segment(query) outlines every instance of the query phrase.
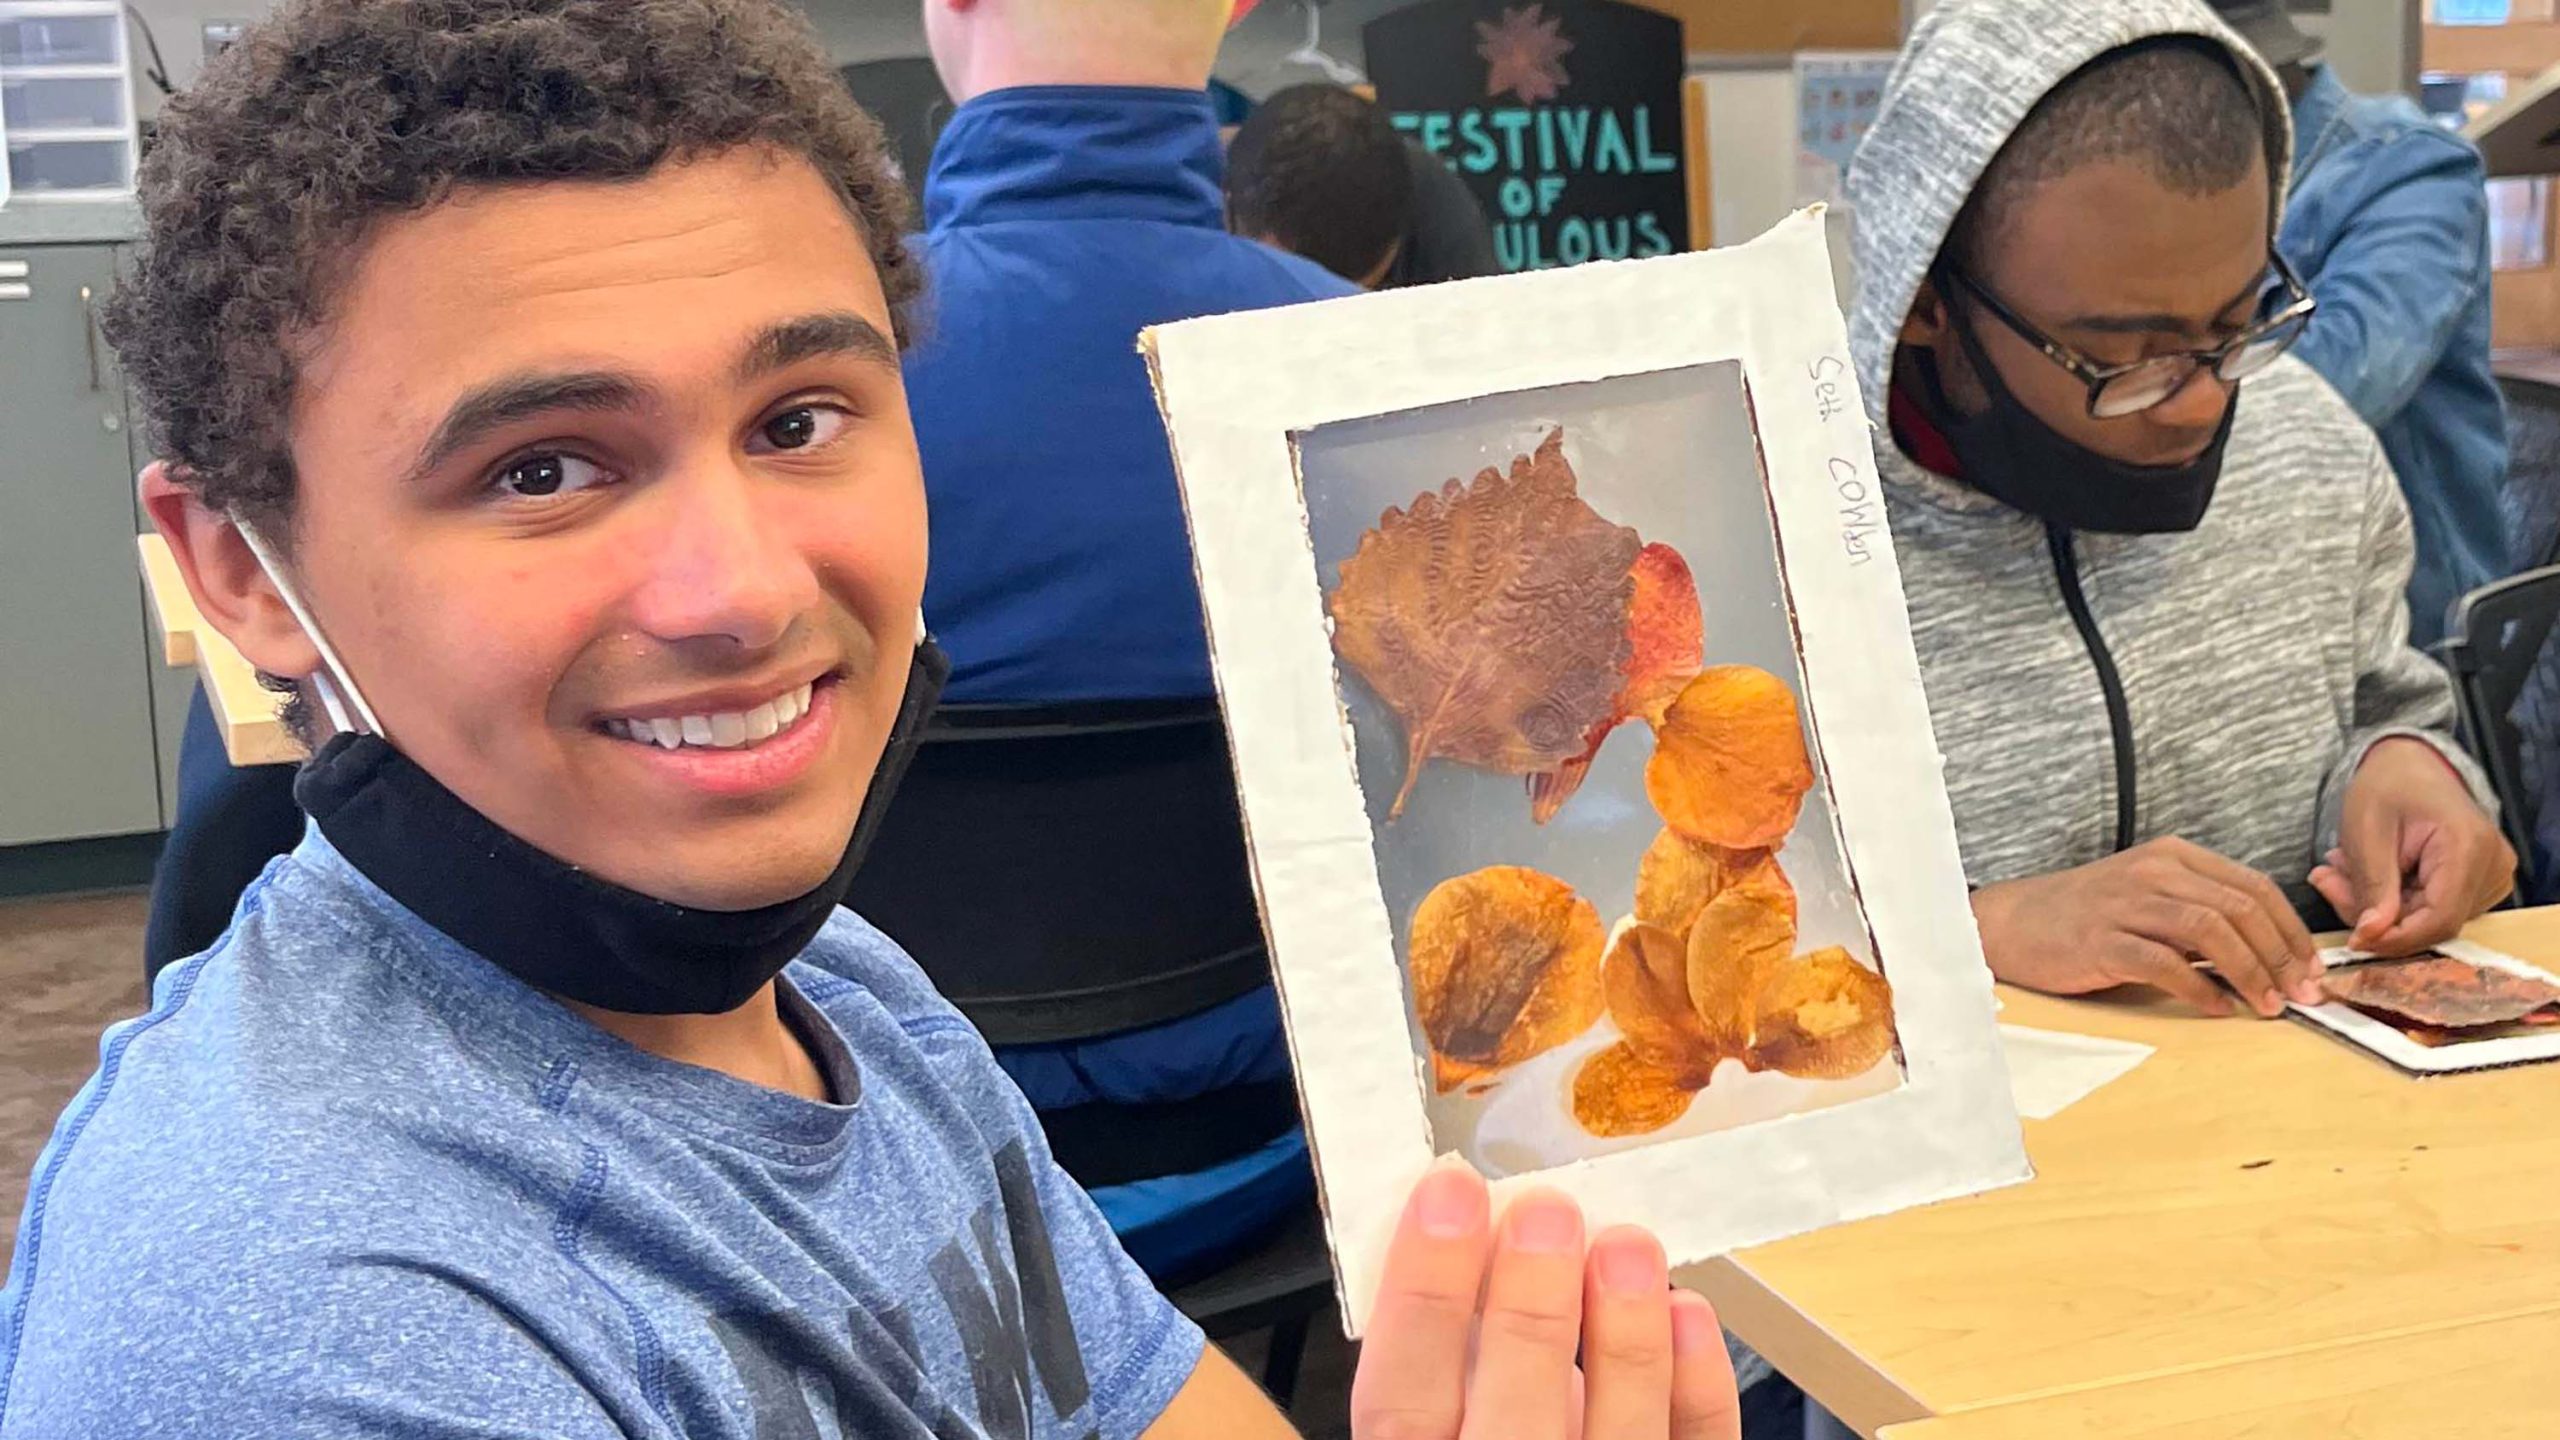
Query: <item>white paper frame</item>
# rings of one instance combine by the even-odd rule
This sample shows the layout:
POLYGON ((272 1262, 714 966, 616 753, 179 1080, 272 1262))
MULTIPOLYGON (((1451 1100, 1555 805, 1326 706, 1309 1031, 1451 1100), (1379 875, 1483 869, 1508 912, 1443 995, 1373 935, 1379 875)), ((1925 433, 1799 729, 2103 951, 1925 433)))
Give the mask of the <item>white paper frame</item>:
MULTIPOLYGON (((2405 1071, 2423 1075, 2457 1073, 2560 1059, 2560 1025, 2543 1033, 2430 1047, 2420 1043, 2396 1028, 2339 1001, 2315 1006, 2289 1005, 2295 1014, 2405 1071)), ((2457 960, 2560 986, 2560 976, 2509 954, 2456 938, 2427 948, 2457 960)), ((2323 962, 2333 970, 2379 958, 2341 948, 2322 951, 2323 962)))
POLYGON ((1390 916, 1383 900, 1298 479, 1293 431, 1492 395, 1736 360, 1755 421, 1799 643, 1805 700, 1852 874, 1894 992, 1906 1080, 1890 1093, 1768 1122, 1599 1157, 1497 1182, 1496 1205, 1523 1185, 1553 1185, 1579 1200, 1595 1228, 1623 1221, 1652 1228, 1677 1265, 1830 1224, 2016 1182, 2030 1175, 1997 1035, 1990 977, 1975 930, 1818 208, 1807 209, 1747 246, 1498 277, 1157 326, 1142 337, 1177 460, 1260 897, 1350 1333, 1363 1328, 1396 1219, 1435 1156, 1390 916))

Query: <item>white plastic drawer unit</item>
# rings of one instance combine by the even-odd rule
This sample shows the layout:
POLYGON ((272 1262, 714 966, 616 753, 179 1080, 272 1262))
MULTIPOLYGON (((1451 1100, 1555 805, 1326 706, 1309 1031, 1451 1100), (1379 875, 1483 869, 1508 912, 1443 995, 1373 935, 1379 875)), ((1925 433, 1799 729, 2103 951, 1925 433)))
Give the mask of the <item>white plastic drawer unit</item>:
POLYGON ((38 199, 50 193, 120 194, 131 186, 130 145, 114 136, 24 137, 12 133, 7 140, 13 195, 20 200, 38 199))
POLYGON ((0 0, 0 203, 122 198, 131 192, 137 153, 129 55, 121 6, 108 0, 0 0))
POLYGON ((127 80, 115 67, 14 68, 0 65, 0 120, 20 142, 36 134, 58 130, 123 130, 128 101, 127 80))
POLYGON ((113 4, 65 3, 61 0, 25 0, 12 4, 0 4, 0 67, 71 65, 122 65, 124 59, 121 8, 113 4))

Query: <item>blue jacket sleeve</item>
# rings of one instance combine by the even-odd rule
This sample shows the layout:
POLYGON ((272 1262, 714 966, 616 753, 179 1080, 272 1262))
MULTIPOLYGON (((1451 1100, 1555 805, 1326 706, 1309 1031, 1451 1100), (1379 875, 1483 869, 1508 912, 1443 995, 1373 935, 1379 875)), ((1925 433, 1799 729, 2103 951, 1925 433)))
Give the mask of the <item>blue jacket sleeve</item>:
POLYGON ((2304 195, 2303 229, 2335 236, 2306 281, 2319 307, 2296 353, 2325 377, 2369 425, 2381 427, 2405 408, 2435 366, 2479 287, 2487 282, 2485 169, 2477 151, 2454 135, 2418 130, 2387 141, 2368 142, 2332 164, 2364 179, 2342 193, 2304 195))

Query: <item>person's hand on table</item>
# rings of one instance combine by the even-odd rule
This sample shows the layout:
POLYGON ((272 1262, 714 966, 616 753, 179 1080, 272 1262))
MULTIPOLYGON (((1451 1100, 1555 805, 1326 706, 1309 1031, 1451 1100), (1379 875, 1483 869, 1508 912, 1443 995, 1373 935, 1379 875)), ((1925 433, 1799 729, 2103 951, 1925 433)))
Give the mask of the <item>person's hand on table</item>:
POLYGON ((2310 873, 2310 882, 2352 928, 2350 946, 2382 954, 2399 954, 2437 944, 2506 896, 2513 886, 2516 856, 2494 821, 2479 807, 2453 768, 2432 746, 2415 739, 2398 736, 2375 745, 2358 767, 2344 798, 2339 845, 2310 873))
POLYGON ((2079 868, 1982 887, 1971 898, 1989 966, 2003 980, 2050 993, 2074 995, 2136 983, 2163 990, 2214 1016, 2231 1014, 2229 998, 2193 961, 2210 964, 2260 1015, 2280 1015, 2286 999, 2317 1003, 2321 966, 2308 931, 2274 882, 2263 874, 2184 840, 2163 837, 2079 868))
POLYGON ((1703 1297, 1670 1289, 1663 1250, 1648 1232, 1620 1226, 1587 1241, 1579 1208, 1555 1191, 1531 1191, 1515 1200, 1495 1226, 1485 1182, 1463 1166, 1443 1165, 1426 1176, 1409 1202, 1389 1253, 1351 1396, 1351 1429, 1364 1440, 1740 1440, 1740 1414, 1735 1381, 1716 1315, 1703 1297))

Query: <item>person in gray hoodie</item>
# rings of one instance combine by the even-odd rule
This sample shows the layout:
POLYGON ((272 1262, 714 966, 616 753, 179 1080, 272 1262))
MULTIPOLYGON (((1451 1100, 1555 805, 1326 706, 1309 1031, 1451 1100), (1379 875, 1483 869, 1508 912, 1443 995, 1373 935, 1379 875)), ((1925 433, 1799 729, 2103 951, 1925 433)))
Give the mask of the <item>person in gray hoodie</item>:
POLYGON ((2367 948, 2401 952, 2442 940, 2508 891, 2514 870, 2477 770, 2452 740, 2449 683, 2407 640, 2412 523, 2376 437, 2314 372, 2286 354, 2314 303, 2271 248, 2292 146, 2285 101, 2273 73, 2195 0, 1943 0, 1912 34, 1848 180, 1859 282, 1850 331, 1984 951, 2003 979, 2062 994, 2146 983, 2219 1015, 2231 1009, 2200 960, 2264 1015, 2317 995, 2319 967, 2303 917, 2326 901, 2367 948))

